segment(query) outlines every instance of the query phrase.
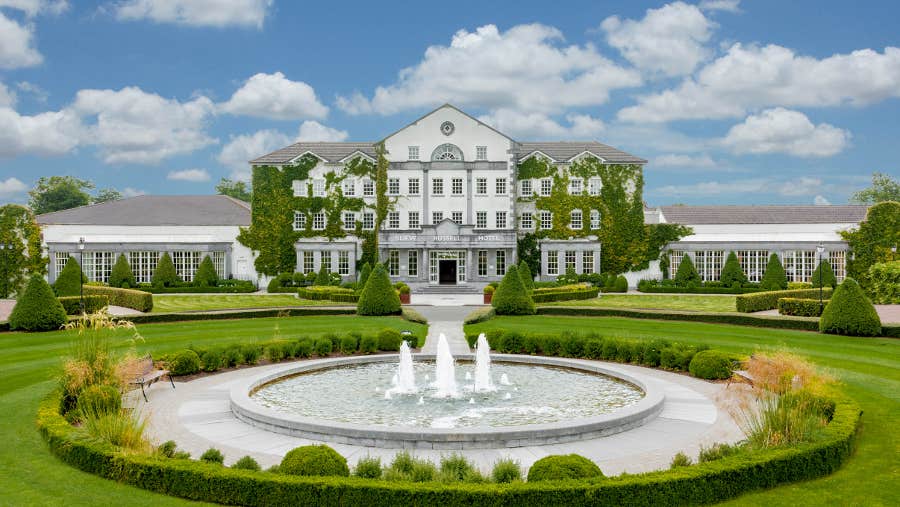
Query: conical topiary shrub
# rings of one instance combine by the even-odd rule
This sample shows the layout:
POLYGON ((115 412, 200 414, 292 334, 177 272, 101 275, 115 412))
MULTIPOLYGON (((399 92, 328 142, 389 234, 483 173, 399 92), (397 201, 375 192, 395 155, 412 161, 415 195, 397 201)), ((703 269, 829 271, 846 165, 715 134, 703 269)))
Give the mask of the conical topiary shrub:
POLYGON ((536 314, 535 305, 529 293, 526 289, 519 274, 517 266, 513 265, 508 270, 494 294, 491 303, 497 315, 525 315, 536 314))
POLYGON ((55 294, 60 297, 79 295, 81 290, 81 283, 87 281, 82 272, 79 264, 74 257, 70 256, 61 272, 57 274, 57 277, 53 287, 55 294))
POLYGON ((67 320, 65 309, 59 301, 48 283, 39 275, 32 275, 25 290, 19 297, 9 319, 10 330, 41 331, 58 330, 67 320))
POLYGON ((357 309, 357 314, 373 316, 399 314, 401 309, 401 304, 399 296, 391 283, 386 270, 382 264, 376 264, 363 289, 358 300, 357 309))
POLYGON ((215 267, 209 255, 206 255, 199 265, 194 277, 193 284, 199 287, 216 287, 218 283, 218 275, 216 272, 215 267))
POLYGON ((827 260, 822 260, 816 268, 811 277, 811 281, 814 287, 836 287, 837 283, 836 277, 829 261, 827 260))
POLYGON ((326 269, 324 265, 323 265, 318 272, 313 285, 318 286, 326 286, 330 285, 331 281, 330 273, 326 269))
POLYGON ((831 298, 824 310, 819 322, 819 331, 825 333, 855 336, 876 336, 881 334, 881 321, 873 305, 866 296, 857 282, 852 278, 846 278, 833 293, 831 298))
POLYGON ((533 275, 527 263, 522 259, 518 265, 519 274, 524 286, 525 286, 526 290, 530 291, 534 289, 534 284, 533 275))
POLYGON ((675 276, 676 285, 681 286, 685 286, 700 285, 702 281, 700 276, 695 267, 689 255, 685 253, 682 258, 675 276))
POLYGON ((360 291, 364 287, 372 271, 371 265, 367 262, 362 266, 359 273, 358 280, 360 291))
POLYGON ((152 285, 155 287, 168 287, 176 285, 180 280, 173 262, 168 252, 164 252, 159 259, 152 278, 152 285))
POLYGON ((730 287, 735 286, 740 287, 742 284, 747 282, 747 277, 741 267, 735 252, 732 251, 728 256, 721 272, 720 281, 726 286, 730 287))
POLYGON ((112 269, 108 282, 109 286, 122 288, 120 287, 130 288, 136 285, 134 274, 124 254, 120 254, 112 269))
POLYGON ((788 283, 786 274, 779 257, 776 253, 772 253, 769 258, 764 275, 760 283, 760 288, 771 291, 787 289, 788 283))

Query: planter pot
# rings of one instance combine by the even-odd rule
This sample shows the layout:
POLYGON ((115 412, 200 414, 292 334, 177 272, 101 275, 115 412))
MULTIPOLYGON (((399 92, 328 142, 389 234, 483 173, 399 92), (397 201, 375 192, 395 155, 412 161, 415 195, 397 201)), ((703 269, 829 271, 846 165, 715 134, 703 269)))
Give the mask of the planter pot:
POLYGON ((401 304, 410 304, 410 297, 411 295, 409 293, 405 294, 401 293, 399 296, 400 298, 401 304))
POLYGON ((491 294, 483 294, 483 303, 486 304, 490 304, 492 301, 493 293, 489 293, 491 294))

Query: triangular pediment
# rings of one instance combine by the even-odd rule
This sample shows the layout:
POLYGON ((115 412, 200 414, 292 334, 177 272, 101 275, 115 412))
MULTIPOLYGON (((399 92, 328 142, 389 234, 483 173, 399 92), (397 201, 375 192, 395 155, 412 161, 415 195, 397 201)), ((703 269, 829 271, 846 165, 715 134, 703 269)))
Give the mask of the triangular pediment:
POLYGON ((454 222, 449 218, 445 218, 435 226, 435 230, 436 234, 441 235, 458 235, 460 230, 460 226, 454 222))

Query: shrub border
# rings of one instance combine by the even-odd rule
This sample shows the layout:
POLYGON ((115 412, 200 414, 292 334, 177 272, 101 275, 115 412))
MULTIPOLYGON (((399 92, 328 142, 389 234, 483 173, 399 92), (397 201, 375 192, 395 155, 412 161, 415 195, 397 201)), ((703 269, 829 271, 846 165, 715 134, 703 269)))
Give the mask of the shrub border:
POLYGON ((256 309, 211 313, 153 313, 141 315, 124 316, 119 320, 127 320, 136 324, 143 323, 157 323, 187 321, 218 320, 278 317, 283 316, 290 317, 314 315, 355 315, 355 308, 349 306, 345 308, 296 307, 256 309))
POLYGON ((733 312, 696 312, 661 310, 646 310, 618 308, 604 308, 557 306, 542 306, 536 311, 540 315, 559 315, 597 317, 624 317, 642 319, 671 320, 740 325, 744 326, 813 331, 818 331, 818 318, 782 316, 755 315, 733 312))
POLYGON ((596 298, 601 290, 596 287, 589 287, 581 289, 575 289, 562 292, 555 292, 551 291, 538 293, 532 292, 532 300, 536 303, 575 300, 584 300, 596 298))

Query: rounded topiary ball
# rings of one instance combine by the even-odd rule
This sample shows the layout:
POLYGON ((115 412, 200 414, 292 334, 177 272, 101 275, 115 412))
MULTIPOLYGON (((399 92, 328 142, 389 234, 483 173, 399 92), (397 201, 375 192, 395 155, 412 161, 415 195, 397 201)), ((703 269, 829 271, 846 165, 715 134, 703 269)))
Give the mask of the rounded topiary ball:
POLYGON ((699 378, 711 380, 720 379, 726 379, 732 377, 734 366, 734 362, 730 355, 724 352, 715 350, 704 350, 696 354, 691 361, 689 365, 689 371, 692 376, 699 378))
POLYGON ((529 470, 527 480, 530 482, 554 480, 579 479, 598 477, 603 477, 603 473, 595 463, 585 457, 575 454, 567 455, 553 455, 545 457, 535 462, 529 470))
POLYGON ((349 469, 345 458, 327 445, 311 445, 296 448, 288 452, 284 457, 278 469, 280 473, 292 475, 311 476, 349 476, 349 469))
POLYGON ((175 376, 190 375, 199 372, 200 368, 200 358, 196 352, 188 349, 172 354, 167 361, 170 372, 175 376))

